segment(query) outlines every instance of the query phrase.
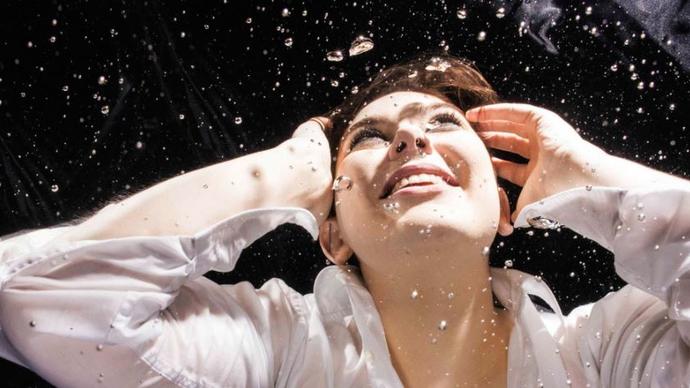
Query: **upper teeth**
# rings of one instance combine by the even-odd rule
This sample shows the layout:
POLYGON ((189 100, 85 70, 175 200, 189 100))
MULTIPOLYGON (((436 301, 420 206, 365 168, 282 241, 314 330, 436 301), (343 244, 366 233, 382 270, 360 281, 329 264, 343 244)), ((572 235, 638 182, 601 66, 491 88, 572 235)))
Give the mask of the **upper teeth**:
POLYGON ((442 177, 435 175, 422 173, 422 174, 411 175, 403 178, 398 181, 391 190, 391 194, 392 193, 411 184, 420 183, 433 183, 431 184, 439 183, 443 183, 444 181, 442 177))

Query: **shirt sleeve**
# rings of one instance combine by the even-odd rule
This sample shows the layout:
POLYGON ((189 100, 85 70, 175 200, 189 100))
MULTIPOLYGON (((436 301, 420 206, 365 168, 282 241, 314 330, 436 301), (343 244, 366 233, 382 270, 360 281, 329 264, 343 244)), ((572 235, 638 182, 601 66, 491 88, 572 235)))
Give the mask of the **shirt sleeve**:
POLYGON ((59 237, 68 227, 42 229, 19 235, 0 242, 0 355, 30 368, 57 386, 125 386, 265 386, 277 376, 284 350, 279 337, 290 338, 290 331, 303 314, 301 296, 278 279, 273 279, 257 290, 246 281, 230 286, 220 286, 201 276, 210 270, 231 271, 244 248, 266 233, 287 222, 303 226, 315 240, 319 234, 316 220, 307 210, 299 208, 251 209, 224 220, 192 236, 136 236, 103 240, 61 241, 59 237))
POLYGON ((681 188, 664 188, 627 190, 612 188, 582 188, 561 193, 524 208, 516 220, 516 227, 528 226, 536 218, 538 223, 555 221, 596 242, 613 252, 616 272, 629 284, 618 291, 610 293, 599 301, 576 308, 565 318, 563 326, 556 336, 564 349, 574 350, 587 381, 596 383, 600 386, 688 386, 690 382, 690 190, 681 188))

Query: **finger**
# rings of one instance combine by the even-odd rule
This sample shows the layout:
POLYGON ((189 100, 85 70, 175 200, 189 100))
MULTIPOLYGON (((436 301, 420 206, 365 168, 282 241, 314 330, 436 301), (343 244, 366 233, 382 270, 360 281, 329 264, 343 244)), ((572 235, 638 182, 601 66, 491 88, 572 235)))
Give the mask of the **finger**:
POLYGON ((507 195, 503 189, 504 188, 498 187, 499 194, 500 206, 500 220, 498 230, 499 234, 503 236, 507 236, 512 234, 514 228, 511 223, 511 217, 509 201, 507 195))
POLYGON ((517 135, 511 133, 493 132, 481 132, 477 134, 488 147, 517 154, 527 159, 530 159, 529 151, 530 141, 517 135))
POLYGON ((497 176, 507 180, 514 184, 520 186, 524 186, 527 178, 528 172, 526 164, 520 164, 504 160, 496 157, 491 158, 494 167, 496 171, 497 176))
POLYGON ((502 120, 489 120, 475 123, 474 126, 475 131, 480 132, 490 131, 507 132, 514 133, 517 135, 527 138, 529 137, 529 132, 527 128, 524 124, 520 124, 512 121, 502 120))
POLYGON ((467 120, 472 122, 492 120, 505 120, 512 121, 523 124, 525 123, 536 114, 540 112, 539 108, 528 104, 504 103, 498 103, 479 107, 468 110, 465 114, 467 120))

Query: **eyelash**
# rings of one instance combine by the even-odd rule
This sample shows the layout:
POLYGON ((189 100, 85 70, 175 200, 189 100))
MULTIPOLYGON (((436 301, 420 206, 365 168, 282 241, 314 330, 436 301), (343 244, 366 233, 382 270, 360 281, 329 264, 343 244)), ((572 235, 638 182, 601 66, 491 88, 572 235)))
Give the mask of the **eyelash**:
MULTIPOLYGON (((356 133, 351 142, 350 148, 352 148, 365 138, 374 136, 379 137, 385 140, 385 136, 378 129, 371 127, 366 127, 356 133)), ((461 120, 458 118, 456 114, 447 112, 445 113, 441 113, 433 117, 430 122, 434 121, 438 121, 444 126, 448 124, 453 124, 460 127, 462 124, 461 120)))

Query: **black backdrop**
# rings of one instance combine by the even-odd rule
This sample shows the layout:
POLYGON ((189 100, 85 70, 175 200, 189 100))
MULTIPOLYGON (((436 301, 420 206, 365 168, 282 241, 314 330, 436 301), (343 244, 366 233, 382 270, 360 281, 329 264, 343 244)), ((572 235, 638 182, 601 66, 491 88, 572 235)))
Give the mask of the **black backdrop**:
MULTIPOLYGON (((688 13, 683 8, 643 9, 643 2, 619 5, 613 2, 523 1, 412 2, 334 1, 152 1, 3 2, 0 14, 0 234, 53 225, 88 214, 117 196, 134 193, 159 181, 203 166, 272 147, 285 140, 302 120, 332 108, 357 86, 386 66, 425 50, 448 48, 449 53, 473 59, 505 101, 529 102, 554 110, 579 129, 584 137, 610 152, 686 178, 690 172, 687 120, 689 80, 686 65, 688 13), (336 62, 326 61, 326 51, 348 48, 357 35, 370 36, 376 46, 371 51, 336 62), (654 18, 654 11, 676 19, 654 18), (466 18, 457 17, 459 9, 466 9, 466 18), (663 28, 648 23, 664 20, 663 28)), ((492 266, 512 260, 515 268, 541 275, 554 290, 566 313, 579 304, 591 302, 624 285, 614 272, 612 256, 602 248, 564 229, 556 231, 517 231, 512 237, 498 239, 492 250, 492 266)), ((247 279, 258 286, 271 277, 280 277, 300 292, 311 292, 313 279, 326 262, 318 247, 300 227, 284 224, 245 250, 234 273, 207 275, 218 282, 231 283, 247 279)), ((8 362, 2 362, 4 386, 50 386, 37 376, 8 362)), ((518 191, 509 191, 513 201, 518 191)))

